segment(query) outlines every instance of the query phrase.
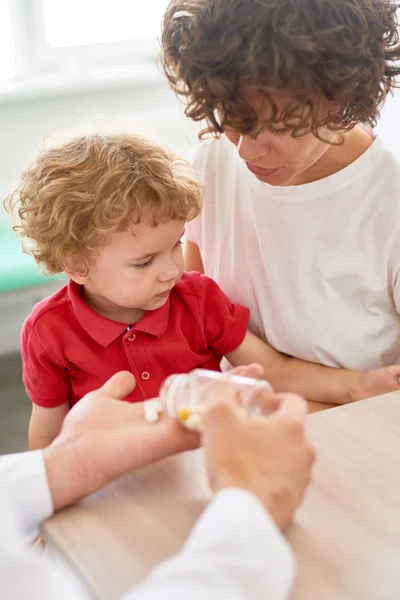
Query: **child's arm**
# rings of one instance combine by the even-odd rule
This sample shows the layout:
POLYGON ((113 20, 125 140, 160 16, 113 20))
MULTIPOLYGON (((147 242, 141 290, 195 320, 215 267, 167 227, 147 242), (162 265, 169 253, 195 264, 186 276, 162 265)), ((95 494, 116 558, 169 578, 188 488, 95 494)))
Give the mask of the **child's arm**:
POLYGON ((394 391, 399 389, 400 366, 394 366, 365 372, 328 367, 314 363, 287 356, 280 353, 248 331, 241 345, 234 351, 226 355, 227 359, 235 366, 249 364, 253 362, 259 362, 264 369, 264 378, 269 381, 276 391, 294 392, 302 395, 309 400, 337 404, 344 404, 356 400, 394 391))
POLYGON ((65 403, 53 408, 47 408, 32 404, 32 409, 29 427, 29 446, 30 450, 42 449, 48 446, 58 435, 65 417, 69 410, 69 402, 65 402, 65 403))
POLYGON ((23 379, 27 394, 32 402, 32 410, 29 428, 29 446, 31 450, 44 448, 50 444, 60 431, 62 423, 70 407, 70 388, 67 370, 62 366, 60 357, 61 353, 57 353, 57 337, 51 335, 51 330, 44 324, 37 333, 27 321, 22 328, 21 337, 21 352, 23 363, 23 379))

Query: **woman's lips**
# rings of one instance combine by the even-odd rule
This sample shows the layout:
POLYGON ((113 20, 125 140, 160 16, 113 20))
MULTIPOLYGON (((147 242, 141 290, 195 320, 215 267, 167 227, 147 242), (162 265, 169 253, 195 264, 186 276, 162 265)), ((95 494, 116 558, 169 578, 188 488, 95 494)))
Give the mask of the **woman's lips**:
POLYGON ((279 166, 278 168, 270 169, 265 169, 251 164, 246 162, 246 165, 249 170, 254 174, 259 176, 268 177, 275 175, 279 170, 279 166))

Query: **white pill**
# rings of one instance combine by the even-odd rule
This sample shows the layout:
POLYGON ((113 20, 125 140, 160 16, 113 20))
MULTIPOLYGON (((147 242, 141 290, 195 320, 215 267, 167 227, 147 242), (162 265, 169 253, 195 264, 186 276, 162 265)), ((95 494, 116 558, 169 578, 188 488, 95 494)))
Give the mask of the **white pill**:
POLYGON ((197 413, 198 414, 194 413, 189 418, 182 422, 187 429, 193 431, 203 432, 203 420, 201 415, 197 413))
POLYGON ((145 408, 144 417, 145 415, 145 420, 150 423, 154 423, 158 421, 159 419, 159 412, 153 408, 145 408))
POLYGON ((157 399, 154 399, 150 400, 146 400, 144 404, 145 410, 149 409, 154 410, 158 413, 164 412, 163 411, 163 406, 161 401, 157 399))

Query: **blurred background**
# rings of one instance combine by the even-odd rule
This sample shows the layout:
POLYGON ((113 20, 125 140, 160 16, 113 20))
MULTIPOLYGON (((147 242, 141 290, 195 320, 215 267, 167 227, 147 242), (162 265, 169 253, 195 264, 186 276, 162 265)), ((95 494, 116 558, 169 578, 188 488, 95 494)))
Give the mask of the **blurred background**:
MULTIPOLYGON (((84 129, 98 127, 102 129, 136 131, 149 135, 184 155, 196 141, 199 126, 185 119, 182 105, 168 88, 156 64, 161 18, 169 0, 48 0, 0 0, 0 195, 2 200, 17 183, 20 172, 33 157, 45 136, 60 136, 84 129)), ((59 287, 61 281, 43 276, 29 256, 22 254, 20 242, 12 231, 10 219, 0 203, 0 454, 27 448, 27 431, 30 406, 22 385, 19 351, 19 334, 22 322, 32 309, 33 304, 59 287)), ((400 93, 388 99, 377 131, 400 160, 400 93)))

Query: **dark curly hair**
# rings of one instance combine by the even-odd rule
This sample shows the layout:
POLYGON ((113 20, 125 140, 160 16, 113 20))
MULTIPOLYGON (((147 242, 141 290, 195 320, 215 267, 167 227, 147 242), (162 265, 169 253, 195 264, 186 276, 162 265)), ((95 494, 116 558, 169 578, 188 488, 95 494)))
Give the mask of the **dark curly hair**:
POLYGON ((391 0, 171 0, 163 19, 162 42, 162 66, 173 90, 187 101, 185 115, 195 121, 206 120, 207 126, 199 135, 211 134, 217 137, 228 127, 242 134, 256 135, 259 128, 280 122, 296 137, 310 131, 319 138, 318 128, 325 127, 334 132, 348 131, 359 122, 375 126, 386 96, 396 87, 396 76, 400 74, 400 44, 396 2, 391 0), (269 107, 267 120, 257 124, 257 112, 239 97, 243 85, 253 86, 264 95, 269 107), (280 113, 273 95, 280 90, 292 98, 280 113))

